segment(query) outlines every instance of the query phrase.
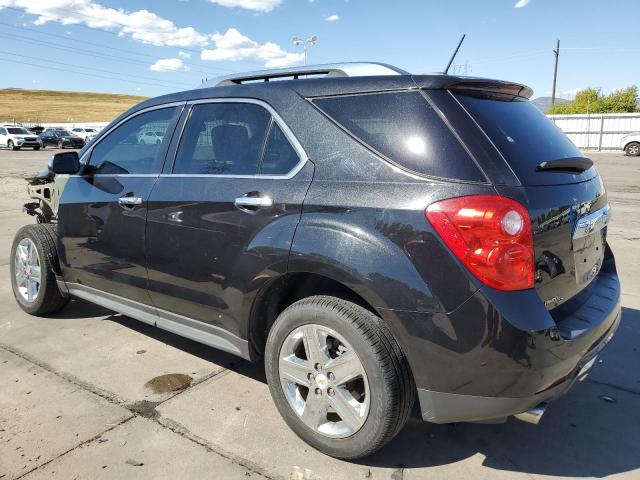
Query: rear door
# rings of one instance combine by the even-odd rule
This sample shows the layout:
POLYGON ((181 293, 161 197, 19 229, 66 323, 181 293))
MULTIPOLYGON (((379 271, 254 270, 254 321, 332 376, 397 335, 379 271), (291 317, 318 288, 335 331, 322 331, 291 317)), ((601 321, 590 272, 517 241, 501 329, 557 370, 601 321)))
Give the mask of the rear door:
POLYGON ((301 214, 301 206, 311 179, 312 169, 303 150, 291 132, 268 105, 258 101, 221 99, 193 104, 180 142, 175 142, 177 151, 174 165, 161 176, 150 197, 147 229, 148 249, 149 291, 155 306, 166 313, 173 313, 172 320, 189 324, 193 318, 213 328, 222 328, 236 335, 242 335, 244 321, 248 315, 246 296, 274 275, 285 271, 292 239, 301 214))
POLYGON ((452 91, 455 101, 464 108, 486 135, 517 179, 520 185, 496 185, 497 192, 515 199, 528 206, 532 222, 536 267, 536 289, 549 310, 572 298, 594 280, 603 264, 606 246, 606 237, 609 209, 606 192, 602 181, 594 167, 588 168, 589 161, 557 127, 531 103, 525 99, 508 95, 478 92, 452 91))
POLYGON ((97 291, 110 293, 139 302, 148 304, 145 241, 145 229, 148 197, 162 170, 167 145, 155 144, 144 145, 130 141, 140 132, 152 128, 172 133, 183 104, 160 107, 135 114, 101 138, 88 154, 88 164, 80 175, 69 176, 62 192, 58 211, 61 258, 64 279, 69 283, 71 289, 81 289, 90 293, 97 291))

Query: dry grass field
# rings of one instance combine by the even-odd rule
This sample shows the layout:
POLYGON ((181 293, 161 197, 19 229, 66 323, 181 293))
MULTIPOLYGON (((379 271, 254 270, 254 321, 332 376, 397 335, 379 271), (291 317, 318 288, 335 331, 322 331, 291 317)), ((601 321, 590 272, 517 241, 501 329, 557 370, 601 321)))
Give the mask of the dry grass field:
POLYGON ((37 90, 15 89, 0 89, 0 122, 27 122, 31 123, 52 122, 90 122, 109 121, 135 104, 145 99, 146 97, 127 95, 81 92, 72 92, 37 90))

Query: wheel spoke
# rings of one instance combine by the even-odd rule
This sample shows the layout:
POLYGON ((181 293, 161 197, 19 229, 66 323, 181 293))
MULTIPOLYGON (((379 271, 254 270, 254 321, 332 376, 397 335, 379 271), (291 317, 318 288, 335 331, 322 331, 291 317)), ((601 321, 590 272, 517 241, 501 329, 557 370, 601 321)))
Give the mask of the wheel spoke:
POLYGON ((335 377, 334 384, 340 386, 362 375, 363 371, 362 365, 356 355, 352 351, 348 350, 341 355, 334 359, 332 359, 327 363, 325 367, 327 371, 332 373, 335 377))
POLYGON ((304 423, 316 431, 323 421, 326 420, 327 410, 327 403, 322 397, 318 397, 313 391, 309 391, 301 417, 304 423))
POLYGON ((307 376, 313 367, 309 365, 306 361, 298 358, 293 355, 287 356, 289 357, 280 358, 279 365, 279 369, 280 377, 285 380, 290 381, 303 386, 308 387, 310 386, 310 382, 307 376))
POLYGON ((37 282, 39 285, 41 282, 41 270, 39 265, 33 265, 35 266, 31 266, 31 278, 37 282))
POLYGON ((347 426, 353 431, 358 430, 362 424, 363 420, 356 409, 360 407, 358 403, 349 392, 341 388, 337 388, 334 396, 326 396, 329 403, 347 426))
POLYGON ((27 301, 32 302, 34 298, 34 293, 37 293, 36 289, 35 284, 31 279, 27 279, 27 301))
POLYGON ((306 326, 303 331, 304 333, 304 344, 307 357, 312 366, 318 363, 323 366, 324 366, 328 358, 326 351, 326 342, 321 342, 319 330, 313 326, 306 326))
POLYGON ((27 282, 28 278, 24 271, 22 270, 16 272, 16 284, 19 288, 25 285, 25 282, 27 282))

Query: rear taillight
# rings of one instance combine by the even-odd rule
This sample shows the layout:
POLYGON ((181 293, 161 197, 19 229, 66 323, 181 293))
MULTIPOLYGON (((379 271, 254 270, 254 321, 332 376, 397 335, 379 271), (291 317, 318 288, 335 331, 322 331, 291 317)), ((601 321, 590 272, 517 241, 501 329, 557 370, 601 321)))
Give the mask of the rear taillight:
POLYGON ((430 205, 426 210, 427 218, 444 242, 472 273, 480 280, 491 287, 502 290, 520 290, 534 287, 534 258, 531 226, 528 211, 523 205, 511 199, 490 195, 479 195, 454 198, 441 201, 430 205))

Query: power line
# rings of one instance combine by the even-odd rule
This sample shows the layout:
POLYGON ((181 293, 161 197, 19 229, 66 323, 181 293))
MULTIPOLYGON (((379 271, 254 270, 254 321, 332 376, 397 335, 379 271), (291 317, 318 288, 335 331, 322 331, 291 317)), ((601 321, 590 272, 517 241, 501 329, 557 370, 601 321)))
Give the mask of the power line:
MULTIPOLYGON (((0 33, 0 37, 7 38, 13 40, 47 47, 70 52, 81 55, 102 58, 109 60, 113 60, 124 63, 136 65, 141 65, 148 67, 149 63, 141 60, 128 58, 118 55, 112 55, 91 50, 63 45, 58 43, 35 39, 21 35, 6 33, 0 33)), ((194 73, 184 72, 191 75, 196 74, 205 74, 205 72, 192 72, 194 73)))
MULTIPOLYGON (((145 57, 156 60, 159 56, 145 53, 132 51, 128 49, 123 49, 100 43, 88 41, 84 39, 80 42, 84 45, 92 45, 101 48, 125 53, 129 55, 133 55, 145 57)), ((7 26, 15 29, 24 30, 38 34, 62 39, 71 42, 79 43, 77 39, 66 36, 43 31, 38 29, 23 26, 13 25, 4 22, 0 22, 0 25, 7 26)), ((198 68, 210 68, 213 70, 218 70, 225 74, 229 71, 215 67, 211 67, 182 60, 184 64, 198 68)), ((200 74, 206 74, 206 72, 197 72, 200 74)), ((142 63, 142 61, 136 59, 135 61, 142 63)), ((48 42, 52 44, 59 45, 53 42, 48 42)), ((29 37, 21 37, 24 38, 31 38, 29 37)))
MULTIPOLYGON (((82 65, 72 64, 51 60, 45 58, 13 53, 11 52, 0 50, 0 53, 13 56, 20 58, 24 58, 67 66, 75 68, 85 68, 82 65)), ((164 82, 164 86, 168 88, 182 87, 193 87, 193 84, 170 82, 164 82)), ((122 75, 118 72, 91 67, 92 71, 102 72, 114 75, 122 75)), ((156 83, 156 79, 149 77, 131 74, 127 74, 127 77, 134 77, 145 80, 150 80, 156 83)))
POLYGON ((157 86, 165 88, 172 88, 164 85, 149 82, 145 82, 114 77, 110 77, 102 75, 97 75, 85 72, 77 71, 73 71, 66 68, 58 68, 53 66, 47 65, 40 65, 28 62, 25 62, 17 60, 4 58, 0 58, 0 61, 5 61, 12 64, 21 64, 41 68, 69 73, 97 78, 102 79, 107 79, 119 81, 125 83, 131 83, 149 86, 157 86))

